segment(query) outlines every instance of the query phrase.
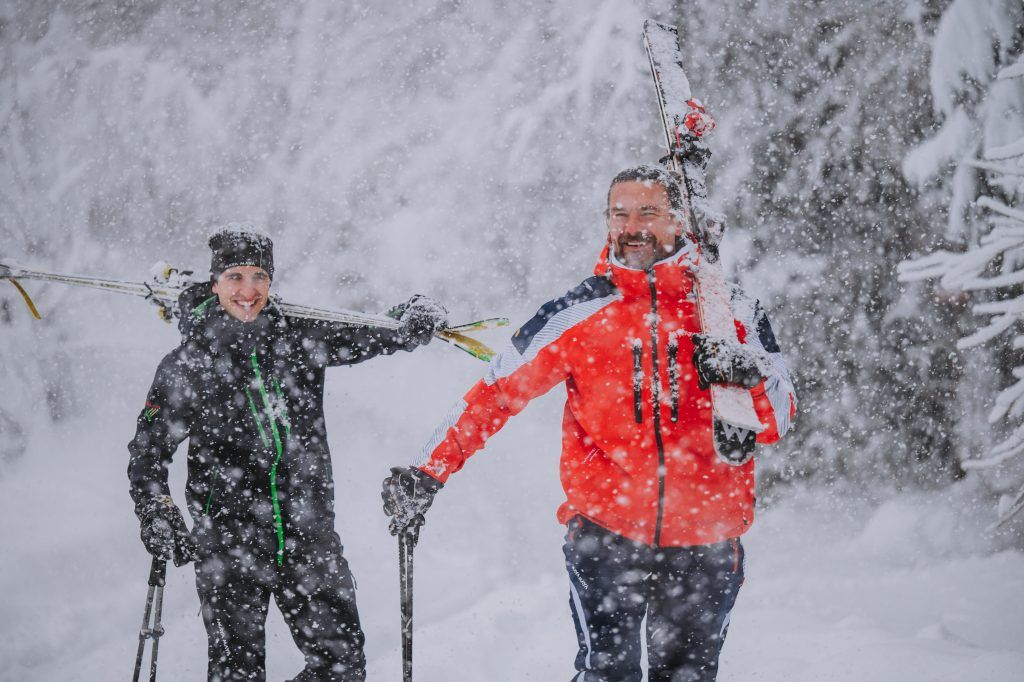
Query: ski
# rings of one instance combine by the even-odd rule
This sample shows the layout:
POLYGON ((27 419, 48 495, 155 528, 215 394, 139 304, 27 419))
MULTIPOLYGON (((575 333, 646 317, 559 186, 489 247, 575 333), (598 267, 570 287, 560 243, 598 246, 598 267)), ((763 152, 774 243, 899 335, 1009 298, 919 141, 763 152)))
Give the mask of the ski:
MULTIPOLYGON (((114 292, 144 298, 157 306, 161 318, 168 322, 179 316, 178 298, 185 289, 197 282, 189 278, 192 272, 179 270, 162 263, 154 266, 152 279, 148 281, 128 281, 54 273, 0 264, 0 280, 7 279, 16 287, 34 316, 39 319, 38 310, 19 280, 43 281, 114 292)), ((320 320, 350 325, 393 330, 399 328, 401 322, 389 316, 346 310, 327 309, 285 302, 276 296, 271 296, 271 300, 286 317, 320 320)), ((490 361, 496 352, 482 342, 469 336, 473 333, 509 325, 507 318, 488 318, 482 320, 456 325, 437 332, 436 337, 483 361, 490 361)))
MULTIPOLYGON (((724 222, 712 212, 708 203, 703 162, 709 153, 700 136, 714 127, 713 123, 704 113, 703 106, 693 98, 683 66, 677 29, 648 19, 644 25, 644 41, 657 94, 667 150, 663 163, 682 177, 681 190, 689 208, 688 221, 699 245, 699 258, 695 276, 699 317, 705 333, 737 342, 737 337, 731 303, 731 288, 727 281, 717 250, 724 230, 724 222)), ((760 433, 764 428, 757 416, 749 391, 738 387, 716 384, 710 387, 714 419, 722 424, 714 427, 716 446, 723 455, 718 441, 729 436, 735 428, 760 433)))

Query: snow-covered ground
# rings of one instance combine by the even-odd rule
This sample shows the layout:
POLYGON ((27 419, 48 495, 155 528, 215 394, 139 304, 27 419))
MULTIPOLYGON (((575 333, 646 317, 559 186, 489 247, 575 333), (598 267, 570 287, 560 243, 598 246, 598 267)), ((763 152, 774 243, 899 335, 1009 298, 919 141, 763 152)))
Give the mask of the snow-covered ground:
MULTIPOLYGON (((769 504, 747 537, 747 573, 723 656, 720 680, 825 681, 1009 682, 1024 679, 1024 553, 1001 550, 983 532, 989 507, 974 504, 965 490, 900 497, 879 505, 859 498, 853 491, 793 493, 769 504)), ((149 560, 140 544, 126 488, 126 443, 160 353, 175 342, 172 329, 133 345, 99 355, 81 371, 94 372, 95 399, 82 417, 39 432, 26 457, 7 469, 0 483, 0 518, 4 518, 5 557, 0 566, 0 681, 123 680, 132 672, 149 560)), ((575 644, 561 559, 561 531, 552 514, 560 499, 557 463, 561 392, 555 389, 515 419, 443 490, 430 514, 416 557, 416 678, 419 682, 458 680, 569 679, 575 644)), ((400 678, 396 549, 380 510, 379 485, 389 466, 412 458, 436 420, 482 370, 480 363, 441 345, 328 373, 328 420, 338 475, 339 529, 356 576, 372 681, 400 678)), ((170 570, 163 619, 167 632, 161 643, 161 680, 201 680, 205 673, 205 638, 190 568, 170 570)), ((272 609, 268 630, 268 679, 288 679, 302 664, 279 613, 272 609)), ((171 474, 175 492, 183 489, 183 450, 171 474)), ((785 456, 784 447, 763 456, 785 456)))

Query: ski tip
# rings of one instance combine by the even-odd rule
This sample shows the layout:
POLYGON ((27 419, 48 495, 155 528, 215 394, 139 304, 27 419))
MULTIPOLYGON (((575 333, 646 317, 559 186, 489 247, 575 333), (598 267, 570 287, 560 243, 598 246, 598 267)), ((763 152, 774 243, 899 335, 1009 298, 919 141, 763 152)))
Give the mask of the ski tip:
POLYGON ((485 362, 489 362, 496 355, 495 351, 483 343, 477 340, 460 333, 447 330, 438 333, 437 336, 474 357, 485 362))
POLYGON ((10 279, 13 275, 11 267, 7 265, 0 263, 0 279, 10 279))
POLYGON ((659 22, 649 18, 644 20, 644 29, 645 33, 649 32, 654 29, 668 31, 678 34, 678 29, 672 25, 659 22))

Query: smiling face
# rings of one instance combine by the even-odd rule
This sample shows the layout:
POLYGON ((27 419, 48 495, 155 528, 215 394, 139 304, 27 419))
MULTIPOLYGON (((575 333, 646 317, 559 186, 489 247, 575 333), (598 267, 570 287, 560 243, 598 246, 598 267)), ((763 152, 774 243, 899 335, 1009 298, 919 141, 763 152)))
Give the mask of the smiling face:
POLYGON ((617 259, 630 268, 645 269, 676 251, 677 238, 683 234, 683 226, 672 211, 667 191, 663 185, 649 181, 629 181, 614 184, 610 190, 607 216, 610 241, 617 259))
POLYGON ((214 280, 213 291, 217 296, 222 307, 234 318, 245 323, 253 322, 268 302, 271 278, 264 269, 254 266, 235 266, 224 271, 214 280))

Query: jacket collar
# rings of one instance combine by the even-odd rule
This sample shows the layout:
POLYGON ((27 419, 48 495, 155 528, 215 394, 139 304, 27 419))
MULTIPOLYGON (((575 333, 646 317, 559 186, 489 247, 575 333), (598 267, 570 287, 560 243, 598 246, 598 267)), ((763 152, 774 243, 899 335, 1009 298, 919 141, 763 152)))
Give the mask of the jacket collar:
POLYGON ((243 323, 230 316, 220 305, 209 282, 202 282, 186 289, 179 297, 179 328, 183 341, 192 341, 214 352, 232 348, 248 352, 254 347, 261 344, 276 331, 287 327, 286 319, 271 299, 253 323, 243 323))
POLYGON ((699 264, 701 256, 699 248, 688 239, 683 247, 669 256, 657 262, 646 271, 628 267, 616 259, 610 248, 610 244, 605 245, 594 268, 595 275, 608 277, 625 298, 650 298, 652 275, 657 297, 677 301, 686 300, 694 288, 694 273, 699 264))

